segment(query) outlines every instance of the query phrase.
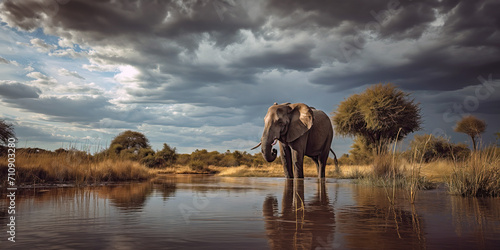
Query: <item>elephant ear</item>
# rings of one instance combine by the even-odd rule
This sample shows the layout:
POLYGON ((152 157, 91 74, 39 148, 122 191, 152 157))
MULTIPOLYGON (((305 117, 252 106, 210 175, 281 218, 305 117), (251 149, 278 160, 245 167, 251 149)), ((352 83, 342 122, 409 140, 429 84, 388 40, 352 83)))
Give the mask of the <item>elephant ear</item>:
POLYGON ((291 142, 297 139, 305 133, 312 127, 313 123, 313 113, 310 107, 302 103, 289 104, 290 110, 290 122, 288 126, 288 130, 286 140, 287 138, 287 142, 291 142))

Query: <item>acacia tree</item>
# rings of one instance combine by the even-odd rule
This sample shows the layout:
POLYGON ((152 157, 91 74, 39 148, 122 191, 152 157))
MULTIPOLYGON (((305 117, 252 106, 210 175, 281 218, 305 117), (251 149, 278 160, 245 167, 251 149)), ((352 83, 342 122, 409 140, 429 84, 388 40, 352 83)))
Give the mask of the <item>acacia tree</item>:
POLYGON ((8 144, 9 137, 10 138, 15 138, 15 135, 13 125, 6 122, 4 121, 6 120, 0 120, 0 142, 6 145, 8 144))
POLYGON ((410 133, 421 129, 421 118, 419 105, 409 98, 409 94, 397 89, 393 84, 378 84, 369 88, 364 92, 360 94, 355 94, 349 97, 340 103, 332 118, 335 128, 336 133, 340 135, 347 136, 361 137, 366 144, 367 147, 372 148, 375 154, 379 154, 386 151, 388 143, 395 140, 400 140, 410 133))
POLYGON ((121 133, 113 139, 110 145, 110 150, 118 156, 123 152, 133 158, 138 155, 141 149, 150 149, 149 141, 144 134, 134 131, 128 130, 121 133))
POLYGON ((475 117, 475 116, 470 115, 462 118, 462 120, 458 121, 455 128, 454 129, 455 132, 464 133, 470 136, 473 146, 473 150, 476 151, 477 138, 485 131, 486 127, 486 122, 475 117))

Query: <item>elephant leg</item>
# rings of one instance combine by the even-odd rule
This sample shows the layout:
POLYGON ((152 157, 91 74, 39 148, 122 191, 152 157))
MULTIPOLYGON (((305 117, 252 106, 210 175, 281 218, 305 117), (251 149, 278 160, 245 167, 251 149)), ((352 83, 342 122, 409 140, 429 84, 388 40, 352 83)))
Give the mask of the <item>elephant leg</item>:
POLYGON ((304 178, 303 171, 303 164, 304 154, 303 152, 299 152, 295 150, 292 150, 292 159, 294 167, 294 174, 295 178, 304 178))
POLYGON ((316 155, 315 157, 311 157, 311 158, 314 162, 317 168, 318 174, 320 170, 319 160, 318 162, 318 158, 316 155))
POLYGON ((284 170, 285 177, 288 178, 294 178, 293 168, 292 167, 292 155, 290 147, 281 143, 279 143, 280 151, 280 155, 282 162, 284 170))
POLYGON ((321 178, 325 178, 325 171, 328 158, 328 154, 329 152, 328 150, 325 154, 324 151, 319 157, 318 175, 318 178, 323 179, 321 178))

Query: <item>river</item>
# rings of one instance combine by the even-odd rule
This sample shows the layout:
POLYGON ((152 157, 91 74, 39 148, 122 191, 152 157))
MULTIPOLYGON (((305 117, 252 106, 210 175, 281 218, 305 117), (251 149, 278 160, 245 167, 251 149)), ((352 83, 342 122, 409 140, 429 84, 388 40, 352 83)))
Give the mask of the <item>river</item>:
POLYGON ((419 192, 415 204, 410 204, 405 191, 396 191, 393 205, 389 200, 392 196, 392 190, 370 187, 352 183, 348 180, 327 179, 323 183, 311 177, 304 180, 286 180, 282 178, 244 178, 195 175, 164 175, 147 182, 89 187, 74 187, 18 190, 16 198, 16 243, 8 242, 7 225, 9 221, 7 198, 0 200, 0 221, 3 228, 0 239, 0 249, 500 249, 500 198, 466 198, 450 195, 442 188, 419 192))

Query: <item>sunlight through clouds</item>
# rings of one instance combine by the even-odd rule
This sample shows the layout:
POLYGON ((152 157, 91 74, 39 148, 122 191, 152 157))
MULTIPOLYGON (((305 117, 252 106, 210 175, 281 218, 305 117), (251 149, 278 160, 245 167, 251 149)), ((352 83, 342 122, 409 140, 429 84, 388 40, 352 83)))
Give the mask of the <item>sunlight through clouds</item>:
MULTIPOLYGON (((124 129, 139 130, 151 138, 154 147, 160 147, 165 141, 183 153, 197 147, 213 150, 245 150, 260 138, 265 112, 273 102, 303 102, 330 114, 345 97, 362 91, 371 84, 391 82, 411 94, 428 112, 422 116, 426 123, 423 133, 429 133, 437 127, 454 134, 450 124, 439 118, 453 104, 460 103, 469 96, 475 96, 475 87, 480 86, 479 76, 498 79, 500 59, 499 5, 492 1, 383 1, 357 0, 344 4, 334 1, 308 1, 280 0, 234 1, 224 7, 209 1, 145 1, 141 2, 115 1, 110 2, 33 0, 19 1, 5 0, 0 3, 0 81, 1 115, 23 125, 19 136, 36 142, 51 141, 46 147, 59 147, 52 134, 65 141, 94 137, 109 140, 124 129), (44 126, 44 133, 36 134, 29 128, 35 129, 44 126), (57 133, 45 132, 49 128, 61 130, 57 133)), ((498 90, 482 101, 476 111, 488 121, 488 134, 493 134, 500 124, 491 114, 498 114, 498 90)), ((333 148, 342 153, 349 151, 349 143, 334 141, 333 148)), ((456 135, 457 140, 467 139, 456 135)))

